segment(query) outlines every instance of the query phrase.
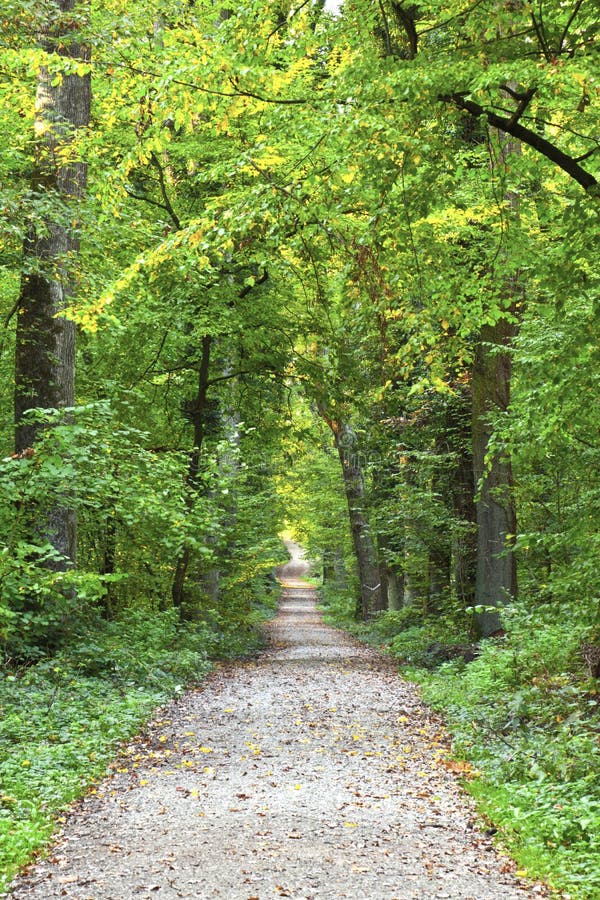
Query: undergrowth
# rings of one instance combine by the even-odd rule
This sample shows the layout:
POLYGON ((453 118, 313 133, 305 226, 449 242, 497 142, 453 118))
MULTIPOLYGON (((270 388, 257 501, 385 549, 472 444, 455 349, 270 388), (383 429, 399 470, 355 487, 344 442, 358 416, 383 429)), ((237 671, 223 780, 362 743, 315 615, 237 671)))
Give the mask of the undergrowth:
POLYGON ((242 628, 230 608, 227 615, 213 614, 212 619, 181 626, 174 612, 129 611, 114 622, 96 621, 56 654, 23 667, 8 663, 0 672, 0 895, 5 891, 13 875, 50 839, 61 811, 105 774, 108 762, 114 757, 119 744, 137 732, 154 710, 188 685, 199 682, 211 668, 211 659, 239 657, 254 652, 260 644, 260 625, 275 609, 275 594, 262 603, 255 604, 249 618, 247 608, 242 628))
POLYGON ((575 900, 592 900, 600 895, 600 783, 599 698, 595 681, 587 677, 579 651, 583 630, 577 610, 547 606, 536 610, 534 615, 519 606, 506 614, 506 636, 485 641, 475 648, 463 621, 424 617, 411 608, 382 614, 366 625, 351 624, 348 604, 340 597, 325 605, 326 617, 397 658, 405 676, 421 685, 423 699, 443 715, 453 739, 453 753, 468 762, 478 775, 467 783, 481 810, 499 830, 499 838, 530 877, 543 879, 575 900))

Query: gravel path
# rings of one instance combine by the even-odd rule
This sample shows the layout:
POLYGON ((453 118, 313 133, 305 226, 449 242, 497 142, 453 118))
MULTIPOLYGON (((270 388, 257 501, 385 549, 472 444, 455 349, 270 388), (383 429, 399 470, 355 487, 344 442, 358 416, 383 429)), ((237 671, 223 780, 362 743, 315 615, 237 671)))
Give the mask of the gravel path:
POLYGON ((221 898, 232 900, 367 898, 371 900, 447 900, 513 900, 546 896, 543 887, 525 887, 513 874, 513 864, 498 855, 477 826, 473 812, 446 763, 447 743, 437 720, 384 658, 324 624, 315 608, 314 591, 298 578, 306 568, 294 549, 294 559, 279 571, 285 586, 280 613, 270 627, 271 648, 256 661, 218 669, 200 688, 167 707, 144 735, 127 747, 112 775, 72 813, 50 857, 13 885, 11 900, 63 898, 90 900, 221 898))

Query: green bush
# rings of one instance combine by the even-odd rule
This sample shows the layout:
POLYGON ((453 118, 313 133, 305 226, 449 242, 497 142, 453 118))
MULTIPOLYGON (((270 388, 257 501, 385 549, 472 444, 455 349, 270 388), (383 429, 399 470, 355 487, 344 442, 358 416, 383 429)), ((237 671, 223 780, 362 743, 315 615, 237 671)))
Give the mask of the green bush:
POLYGON ((406 665, 430 668, 443 663, 449 656, 456 655, 462 658, 462 654, 470 649, 469 639, 452 620, 436 619, 425 619, 421 624, 417 624, 407 627, 389 641, 388 650, 390 654, 406 665))
POLYGON ((369 632, 379 641, 383 642, 394 638, 395 636, 409 628, 421 625, 423 621, 423 613, 416 607, 406 607, 399 610, 388 610, 377 614, 369 624, 369 632))
POLYGON ((600 872, 597 865, 600 828, 600 792, 595 774, 600 768, 600 749, 597 739, 599 703, 584 673, 578 647, 584 625, 573 618, 571 609, 555 607, 538 612, 535 625, 530 614, 518 606, 507 619, 507 636, 482 643, 480 656, 467 666, 451 660, 434 671, 421 670, 412 673, 422 685, 424 699, 444 714, 454 738, 454 752, 470 761, 483 775, 471 785, 522 865, 526 866, 532 875, 550 878, 559 887, 568 890, 573 898, 593 898, 600 891, 600 872))

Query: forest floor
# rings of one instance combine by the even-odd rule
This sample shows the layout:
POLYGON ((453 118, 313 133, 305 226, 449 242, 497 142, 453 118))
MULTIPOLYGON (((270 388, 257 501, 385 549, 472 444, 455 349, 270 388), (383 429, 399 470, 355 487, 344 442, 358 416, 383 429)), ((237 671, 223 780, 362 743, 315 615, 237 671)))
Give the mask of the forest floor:
POLYGON ((346 898, 377 900, 446 900, 513 900, 548 896, 541 885, 527 885, 516 876, 513 863, 495 850, 458 781, 440 721, 420 702, 415 687, 401 680, 387 659, 322 623, 314 590, 301 578, 308 568, 293 546, 293 559, 278 571, 284 587, 279 613, 269 627, 270 647, 256 660, 219 667, 203 684, 162 709, 146 731, 124 749, 110 776, 71 811, 51 853, 13 884, 10 900, 69 898, 73 900, 136 900, 221 897, 230 900, 346 898))

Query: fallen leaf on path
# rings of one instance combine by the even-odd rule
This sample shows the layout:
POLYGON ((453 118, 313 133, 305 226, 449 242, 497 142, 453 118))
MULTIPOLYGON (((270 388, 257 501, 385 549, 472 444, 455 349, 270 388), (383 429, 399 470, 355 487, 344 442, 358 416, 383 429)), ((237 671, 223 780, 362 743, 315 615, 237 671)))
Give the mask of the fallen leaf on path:
POLYGON ((462 775, 469 777, 473 777, 475 773, 474 772, 471 765, 467 761, 456 760, 440 759, 440 763, 447 769, 455 774, 462 775))

